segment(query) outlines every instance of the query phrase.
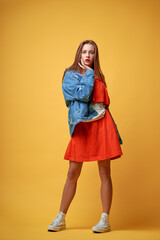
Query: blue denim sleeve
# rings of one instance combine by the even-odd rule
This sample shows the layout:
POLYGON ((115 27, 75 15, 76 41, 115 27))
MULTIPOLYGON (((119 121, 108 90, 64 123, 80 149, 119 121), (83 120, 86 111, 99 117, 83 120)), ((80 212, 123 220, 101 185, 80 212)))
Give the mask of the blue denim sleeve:
POLYGON ((94 70, 87 69, 84 76, 79 80, 76 77, 72 72, 72 74, 68 71, 65 73, 64 80, 62 84, 62 88, 64 96, 67 105, 70 101, 79 100, 84 102, 88 102, 90 99, 94 84, 94 70))

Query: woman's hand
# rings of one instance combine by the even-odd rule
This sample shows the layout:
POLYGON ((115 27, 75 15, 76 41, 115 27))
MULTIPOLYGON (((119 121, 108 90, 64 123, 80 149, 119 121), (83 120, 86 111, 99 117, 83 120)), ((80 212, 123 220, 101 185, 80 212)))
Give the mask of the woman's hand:
POLYGON ((87 70, 88 69, 93 70, 93 69, 85 65, 81 57, 81 65, 78 61, 79 66, 84 69, 87 70))

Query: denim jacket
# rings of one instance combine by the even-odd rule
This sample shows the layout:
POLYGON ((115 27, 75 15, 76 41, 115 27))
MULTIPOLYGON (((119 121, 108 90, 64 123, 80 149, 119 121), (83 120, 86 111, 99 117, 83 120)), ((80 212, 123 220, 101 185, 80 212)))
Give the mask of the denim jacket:
POLYGON ((65 101, 65 103, 69 110, 68 113, 68 119, 70 135, 72 136, 75 127, 79 122, 89 120, 98 115, 98 114, 92 107, 91 102, 94 84, 94 70, 90 69, 87 69, 84 76, 77 70, 70 70, 65 73, 63 82, 62 83, 62 89, 65 101))

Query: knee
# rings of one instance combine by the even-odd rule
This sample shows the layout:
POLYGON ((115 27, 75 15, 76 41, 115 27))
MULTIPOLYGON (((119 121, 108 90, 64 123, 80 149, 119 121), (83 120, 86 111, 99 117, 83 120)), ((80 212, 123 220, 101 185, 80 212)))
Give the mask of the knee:
POLYGON ((111 179, 110 170, 111 169, 108 169, 104 168, 106 169, 101 169, 100 168, 99 173, 101 180, 110 180, 111 179))
POLYGON ((69 169, 67 176, 68 179, 71 180, 77 180, 80 174, 80 171, 76 169, 69 169))
POLYGON ((110 160, 105 160, 103 161, 99 161, 98 163, 99 173, 101 180, 110 180, 111 179, 110 170, 110 160))
POLYGON ((110 165, 108 161, 107 164, 99 164, 99 173, 101 180, 107 180, 111 179, 110 169, 110 165))

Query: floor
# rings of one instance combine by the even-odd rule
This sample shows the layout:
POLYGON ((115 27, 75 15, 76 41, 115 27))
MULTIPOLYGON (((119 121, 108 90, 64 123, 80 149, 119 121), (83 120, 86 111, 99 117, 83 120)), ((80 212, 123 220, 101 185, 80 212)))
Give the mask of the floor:
POLYGON ((46 226, 35 227, 33 226, 25 226, 21 225, 18 226, 11 222, 8 222, 8 225, 1 226, 0 240, 33 240, 31 239, 38 240, 51 240, 49 239, 60 240, 74 239, 79 240, 93 240, 95 239, 102 240, 107 238, 107 240, 156 240, 160 240, 160 229, 127 229, 112 229, 111 232, 101 233, 93 233, 91 229, 87 228, 69 227, 65 228, 67 229, 62 231, 56 232, 48 232, 46 226))

